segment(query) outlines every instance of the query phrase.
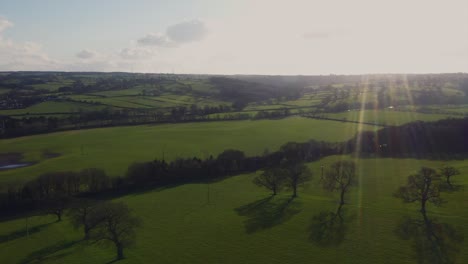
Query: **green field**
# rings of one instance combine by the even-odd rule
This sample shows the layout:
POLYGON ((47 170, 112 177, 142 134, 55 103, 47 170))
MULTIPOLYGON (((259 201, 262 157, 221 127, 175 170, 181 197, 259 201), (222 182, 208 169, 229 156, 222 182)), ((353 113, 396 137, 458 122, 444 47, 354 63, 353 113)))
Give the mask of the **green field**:
POLYGON ((448 105, 444 107, 436 106, 438 105, 424 107, 423 109, 430 109, 431 111, 435 111, 436 113, 439 111, 461 115, 468 115, 468 105, 464 104, 465 105, 448 105))
POLYGON ((141 95, 141 91, 145 88, 134 88, 132 89, 100 92, 83 95, 76 95, 66 96, 74 100, 96 103, 119 108, 141 108, 146 109, 150 108, 155 109, 174 108, 183 106, 187 108, 194 104, 198 107, 226 105, 231 105, 227 102, 210 98, 187 95, 179 95, 168 93, 163 94, 159 96, 145 96, 141 95))
MULTIPOLYGON (((207 158, 211 155, 216 155, 227 149, 238 149, 243 151, 248 155, 262 154, 265 149, 275 151, 282 145, 290 141, 302 142, 312 139, 334 142, 350 139, 358 130, 358 124, 293 117, 279 120, 239 121, 213 122, 138 126, 105 128, 101 129, 80 130, 0 140, 0 153, 19 152, 23 153, 27 162, 39 162, 33 166, 0 172, 0 183, 32 178, 45 171, 76 170, 91 167, 95 167, 105 169, 109 175, 123 175, 128 165, 134 161, 144 161, 160 158, 164 155, 166 159, 171 160, 177 157, 188 157, 195 156, 207 158), (44 159, 43 155, 44 151, 62 154, 61 156, 50 159, 44 159)), ((373 126, 361 126, 362 130, 374 130, 373 126)))
POLYGON ((73 84, 73 81, 71 80, 65 80, 61 82, 49 82, 42 84, 36 84, 31 86, 37 89, 45 89, 51 91, 56 91, 61 87, 65 86, 69 86, 73 84))
MULTIPOLYGON (((337 82, 327 86, 311 85, 306 85, 299 98, 295 99, 287 99, 288 97, 271 97, 246 102, 246 107, 240 110, 253 112, 289 108, 291 113, 310 112, 323 113, 329 117, 354 121, 374 122, 389 125, 397 125, 417 120, 432 121, 454 116, 458 117, 466 114, 466 105, 460 104, 450 106, 443 104, 424 104, 423 108, 429 108, 434 111, 431 115, 411 112, 392 113, 384 108, 390 105, 398 106, 402 109, 420 110, 421 106, 414 102, 414 97, 429 89, 415 82, 410 86, 401 84, 397 85, 390 79, 382 78, 381 82, 371 81, 372 85, 365 82, 358 84, 337 82), (380 107, 378 111, 365 110, 362 117, 355 106, 365 104, 371 107, 380 107), (335 112, 350 109, 349 113, 337 113, 335 112)), ((128 83, 123 85, 81 92, 64 93, 58 92, 58 88, 64 86, 73 86, 75 78, 86 84, 94 84, 99 77, 109 79, 111 75, 88 75, 72 74, 72 77, 56 77, 42 80, 47 83, 30 85, 26 87, 47 90, 43 95, 52 95, 65 100, 69 99, 76 102, 55 104, 50 102, 40 103, 24 109, 6 110, 0 110, 0 115, 16 115, 21 114, 40 115, 46 113, 56 113, 73 112, 80 107, 86 110, 98 110, 108 106, 117 109, 137 109, 167 113, 178 107, 190 108, 193 104, 200 108, 207 106, 232 106, 236 98, 221 97, 221 90, 207 78, 193 76, 181 79, 164 78, 160 79, 154 79, 154 83, 128 83)), ((464 93, 458 86, 447 82, 436 91, 440 97, 453 98, 463 97, 464 93)), ((0 94, 5 93, 11 89, 0 89, 0 94)), ((9 80, 19 82, 21 78, 9 80)), ((288 89, 286 85, 283 89, 288 89)))
MULTIPOLYGON (((396 188, 405 183, 407 175, 414 172, 422 165, 439 166, 442 162, 407 159, 363 159, 358 161, 360 182, 347 197, 346 211, 349 216, 347 232, 341 245, 326 247, 319 246, 309 240, 311 219, 322 210, 333 211, 336 207, 337 196, 324 192, 319 186, 320 164, 326 165, 339 158, 335 156, 310 164, 315 174, 314 180, 299 192, 299 197, 278 213, 276 208, 284 204, 289 193, 285 192, 261 206, 253 206, 269 196, 268 192, 251 184, 252 174, 235 176, 219 182, 210 184, 210 203, 207 202, 207 184, 190 184, 126 196, 118 199, 127 203, 143 221, 143 226, 139 228, 135 247, 126 251, 127 258, 119 263, 328 263, 416 263, 415 254, 409 242, 399 239, 394 232, 400 218, 406 215, 418 217, 416 205, 405 205, 391 195, 396 188)), ((42 216, 29 219, 30 227, 39 226, 29 237, 23 236, 8 239, 8 234, 25 229, 26 219, 8 221, 0 224, 0 235, 3 239, 0 245, 0 263, 34 262, 39 257, 44 263, 106 263, 114 259, 114 248, 88 244, 79 241, 83 234, 72 230, 68 222, 54 223, 54 217, 42 216)), ((440 208, 429 207, 429 216, 458 227, 463 227, 468 219, 468 196, 465 190, 461 192, 443 195, 447 202, 440 208)), ((463 173, 455 179, 458 184, 468 185, 468 163, 464 161, 450 162, 463 173)), ((456 263, 466 263, 468 259, 467 241, 460 246, 460 252, 457 256, 456 263)), ((465 227, 462 234, 468 238, 468 231, 465 227)))
POLYGON ((425 122, 436 121, 441 119, 452 118, 460 118, 460 116, 453 115, 433 114, 427 114, 415 112, 407 111, 383 110, 370 110, 358 111, 355 110, 351 111, 333 114, 325 114, 324 116, 329 118, 340 119, 350 121, 367 122, 380 124, 385 125, 400 125, 411 122, 418 121, 427 121, 425 122))
POLYGON ((193 91, 201 93, 206 93, 210 94, 215 93, 217 92, 213 85, 207 81, 203 80, 194 80, 190 81, 180 81, 183 83, 187 85, 190 85, 193 91))
POLYGON ((94 105, 85 103, 71 102, 64 102, 48 101, 37 104, 31 106, 23 109, 5 110, 0 110, 0 115, 14 115, 39 114, 62 113, 74 113, 81 111, 103 110, 106 107, 102 105, 94 105))
POLYGON ((99 92, 91 93, 95 95, 110 97, 117 96, 125 96, 140 95, 144 89, 150 89, 147 87, 136 87, 134 88, 118 90, 115 90, 99 92))
POLYGON ((12 90, 10 89, 0 88, 0 95, 8 92, 12 90))
MULTIPOLYGON (((56 96, 64 101, 61 102, 47 102, 37 103, 33 105, 22 109, 0 110, 0 115, 12 116, 19 115, 40 115, 66 113, 72 113, 80 109, 87 111, 99 110, 106 107, 140 109, 151 110, 155 109, 166 112, 173 108, 184 106, 188 108, 192 105, 196 105, 202 108, 205 106, 218 106, 220 105, 231 106, 231 102, 223 101, 216 97, 218 91, 206 80, 193 80, 181 82, 172 80, 168 80, 160 83, 129 86, 129 88, 119 87, 115 89, 83 93, 67 93, 58 92, 58 88, 65 86, 72 86, 74 81, 67 79, 60 81, 46 81, 46 83, 40 84, 29 85, 26 90, 32 88, 40 92, 46 96, 56 96), (151 95, 151 91, 158 91, 161 94, 151 95), (144 90, 150 93, 149 95, 143 95, 144 90), (190 86, 192 90, 187 90, 190 86)), ((94 77, 75 75, 85 84, 91 84, 95 83, 94 77)), ((0 87, 0 95, 12 91, 12 89, 0 87)))

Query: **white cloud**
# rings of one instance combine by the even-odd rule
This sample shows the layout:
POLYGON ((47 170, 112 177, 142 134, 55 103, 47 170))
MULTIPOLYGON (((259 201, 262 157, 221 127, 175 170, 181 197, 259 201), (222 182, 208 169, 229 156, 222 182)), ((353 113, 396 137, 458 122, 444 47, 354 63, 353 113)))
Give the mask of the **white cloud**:
POLYGON ((64 67, 67 71, 118 71, 117 65, 116 61, 120 59, 118 52, 108 53, 103 53, 88 49, 84 49, 79 52, 75 54, 78 60, 69 61, 64 67))
POLYGON ((155 33, 151 33, 137 40, 138 45, 148 46, 171 47, 177 47, 181 44, 186 43, 199 41, 203 39, 207 34, 207 30, 205 25, 202 21, 196 20, 189 21, 183 22, 169 26, 166 30, 166 34, 155 33))
POLYGON ((207 34, 207 30, 205 25, 202 21, 196 20, 191 20, 193 21, 188 21, 176 24, 168 27, 166 31, 166 34, 172 41, 180 43, 184 43, 202 40, 205 36, 207 34))
POLYGON ((59 65, 57 61, 53 60, 42 50, 41 46, 36 43, 31 42, 21 43, 15 43, 10 40, 0 42, 0 70, 45 70, 58 69, 59 65))
POLYGON ((170 47, 174 47, 175 45, 168 37, 164 35, 151 33, 137 40, 138 44, 142 45, 151 46, 170 47))
POLYGON ((5 18, 0 16, 0 33, 1 33, 6 29, 13 26, 13 23, 5 18))
POLYGON ((94 56, 88 59, 82 59, 71 61, 63 65, 63 69, 67 71, 98 71, 109 72, 113 71, 142 72, 154 72, 158 70, 158 63, 152 59, 156 53, 155 50, 147 47, 141 47, 132 45, 132 46, 124 48, 120 50, 100 53, 93 51, 94 56))
POLYGON ((131 48, 125 48, 120 51, 119 54, 120 57, 127 60, 142 60, 149 59, 155 55, 155 51, 152 50, 147 48, 133 47, 129 47, 131 48))
POLYGON ((77 53, 76 56, 77 57, 81 59, 91 59, 97 57, 97 52, 91 50, 85 49, 77 53))
POLYGON ((71 63, 67 65, 64 65, 64 70, 69 71, 119 71, 119 70, 116 66, 116 65, 113 61, 101 60, 95 60, 93 61, 80 61, 71 63))
MULTIPOLYGON (((17 43, 10 39, 5 39, 0 35, 0 70, 52 70, 59 69, 59 63, 48 56, 42 49, 40 44, 33 42, 27 42, 17 43)), ((0 34, 6 29, 13 26, 13 23, 6 19, 7 18, 0 17, 0 34)))

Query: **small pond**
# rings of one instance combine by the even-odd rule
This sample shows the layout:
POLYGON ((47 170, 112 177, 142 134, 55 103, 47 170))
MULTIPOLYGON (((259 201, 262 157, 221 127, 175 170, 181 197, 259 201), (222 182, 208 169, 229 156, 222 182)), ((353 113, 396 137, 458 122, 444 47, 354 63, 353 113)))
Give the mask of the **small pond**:
POLYGON ((11 164, 0 166, 0 170, 12 169, 24 167, 32 165, 32 163, 19 163, 15 164, 11 164))

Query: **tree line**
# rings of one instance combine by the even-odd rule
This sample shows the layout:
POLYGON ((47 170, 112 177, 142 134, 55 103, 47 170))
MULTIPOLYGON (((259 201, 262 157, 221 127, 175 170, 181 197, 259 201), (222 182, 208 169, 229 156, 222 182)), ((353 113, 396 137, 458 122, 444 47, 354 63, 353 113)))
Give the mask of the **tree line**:
POLYGON ((75 129, 144 124, 155 123, 207 122, 212 121, 244 120, 257 119, 273 119, 282 118, 293 115, 288 109, 284 109, 269 111, 260 111, 254 116, 248 113, 238 112, 232 112, 232 107, 223 105, 198 107, 193 104, 190 108, 186 107, 179 107, 168 109, 153 110, 139 109, 114 109, 106 108, 101 110, 91 111, 79 111, 72 113, 61 113, 69 117, 62 118, 41 115, 35 116, 29 116, 21 118, 14 118, 6 116, 0 116, 0 138, 7 138, 75 129))
POLYGON ((217 156, 203 159, 197 157, 187 158, 178 158, 172 161, 168 162, 163 159, 156 159, 151 161, 131 163, 124 176, 110 178, 102 169, 90 168, 77 172, 53 172, 45 173, 23 184, 8 186, 7 191, 0 194, 0 208, 5 212, 5 216, 32 210, 45 210, 54 214, 60 219, 62 213, 71 198, 76 197, 92 197, 106 195, 119 194, 143 188, 151 188, 184 183, 219 179, 224 177, 241 173, 254 171, 280 163, 284 160, 293 160, 299 162, 309 162, 328 155, 340 154, 341 149, 339 144, 313 141, 303 143, 290 142, 282 146, 279 151, 271 153, 267 152, 262 155, 248 157, 242 151, 230 149, 224 151, 217 156))
POLYGON ((468 152, 468 122, 468 118, 462 119, 447 119, 434 122, 423 122, 419 121, 410 123, 400 126, 389 126, 375 132, 367 131, 361 132, 346 143, 346 149, 351 153, 355 152, 364 156, 370 155, 391 156, 426 157, 440 158, 457 157, 464 157, 468 152))
POLYGON ((305 89, 304 87, 300 87, 288 85, 284 86, 273 86, 261 83, 225 77, 213 77, 208 80, 219 92, 219 98, 233 102, 233 107, 237 110, 242 110, 248 103, 256 101, 264 101, 270 99, 280 99, 291 100, 299 98, 303 95, 305 89))
POLYGON ((111 242, 115 247, 118 260, 124 257, 124 249, 133 244, 135 237, 135 229, 140 223, 138 217, 133 216, 130 209, 124 203, 105 202, 106 198, 118 196, 144 188, 150 188, 201 181, 210 181, 245 172, 252 172, 266 167, 271 168, 278 164, 282 164, 289 172, 288 184, 294 191, 294 197, 297 196, 297 187, 308 180, 312 174, 303 163, 316 160, 326 155, 338 154, 338 145, 313 140, 303 143, 290 142, 282 146, 279 151, 270 153, 266 150, 263 155, 248 157, 241 151, 230 149, 224 151, 215 157, 211 156, 206 159, 194 158, 179 158, 167 163, 164 159, 144 162, 135 162, 129 166, 124 176, 120 177, 109 177, 102 169, 90 168, 76 172, 52 172, 41 174, 36 178, 20 185, 9 185, 6 193, 0 194, 0 209, 5 217, 21 214, 34 214, 38 213, 56 215, 57 222, 62 221, 63 215, 67 212, 74 226, 83 230, 85 240, 93 242, 106 241, 111 242))

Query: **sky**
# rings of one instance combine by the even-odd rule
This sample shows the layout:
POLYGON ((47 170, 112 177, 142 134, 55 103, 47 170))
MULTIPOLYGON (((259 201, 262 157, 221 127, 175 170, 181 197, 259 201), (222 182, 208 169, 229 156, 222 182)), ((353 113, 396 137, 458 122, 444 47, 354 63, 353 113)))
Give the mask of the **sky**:
POLYGON ((427 73, 468 72, 468 0, 291 0, 108 0, 40 0, 0 0, 0 71, 40 70, 45 71, 109 71, 211 74, 248 74, 293 75, 392 73, 427 73))

